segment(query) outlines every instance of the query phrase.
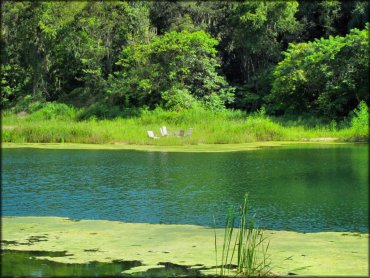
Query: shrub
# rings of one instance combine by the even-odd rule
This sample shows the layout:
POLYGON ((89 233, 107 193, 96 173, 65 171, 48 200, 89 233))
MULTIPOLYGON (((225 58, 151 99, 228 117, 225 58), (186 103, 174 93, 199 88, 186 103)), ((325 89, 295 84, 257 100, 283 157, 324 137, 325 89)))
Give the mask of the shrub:
POLYGON ((172 89, 166 91, 161 94, 162 98, 165 102, 164 107, 170 110, 179 111, 186 109, 192 108, 192 107, 196 106, 197 102, 193 96, 191 94, 189 90, 185 89, 181 89, 174 87, 176 88, 170 88, 172 89))
POLYGON ((361 101, 357 108, 353 111, 353 116, 351 122, 351 135, 352 133, 351 140, 357 141, 368 140, 369 134, 369 116, 368 107, 364 101, 361 101))
POLYGON ((275 68, 273 73, 274 79, 271 94, 265 98, 270 104, 270 110, 278 114, 283 113, 301 114, 309 111, 314 115, 324 117, 330 120, 344 117, 357 106, 360 100, 369 101, 368 89, 369 85, 369 46, 368 39, 369 25, 363 30, 353 29, 344 37, 340 36, 317 39, 312 42, 306 42, 295 44, 290 43, 287 51, 283 52, 284 58, 275 68))
POLYGON ((44 107, 31 114, 28 118, 28 120, 43 120, 60 119, 71 120, 75 119, 76 113, 75 109, 74 108, 62 103, 49 102, 44 105, 44 107))
POLYGON ((356 130, 363 130, 368 128, 369 120, 369 115, 368 108, 367 104, 363 101, 361 101, 357 108, 354 111, 354 115, 351 122, 351 127, 356 130))
POLYGON ((171 97, 174 97, 174 103, 169 103, 170 108, 174 107, 178 108, 181 102, 191 106, 192 101, 187 94, 191 94, 195 99, 200 100, 209 95, 214 94, 219 95, 224 103, 230 103, 233 99, 233 90, 228 84, 223 76, 219 75, 217 70, 220 66, 217 60, 216 53, 217 55, 216 46, 218 41, 205 32, 201 31, 190 33, 186 31, 180 32, 168 32, 161 36, 157 36, 152 39, 149 44, 137 44, 131 45, 123 49, 120 60, 116 64, 122 69, 111 76, 110 87, 106 90, 109 94, 122 99, 126 106, 133 106, 140 107, 147 104, 152 109, 163 102, 162 96, 164 91, 165 102, 168 103, 171 97))

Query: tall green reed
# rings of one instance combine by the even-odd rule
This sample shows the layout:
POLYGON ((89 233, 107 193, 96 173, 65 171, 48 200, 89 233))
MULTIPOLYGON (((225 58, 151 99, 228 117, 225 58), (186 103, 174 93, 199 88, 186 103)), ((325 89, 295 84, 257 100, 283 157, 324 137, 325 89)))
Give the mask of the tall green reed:
POLYGON ((228 275, 232 272, 239 276, 246 277, 264 276, 268 275, 271 270, 271 264, 270 257, 268 253, 269 241, 261 229, 255 227, 254 219, 248 219, 248 194, 246 193, 244 197, 244 201, 239 214, 239 228, 236 228, 235 221, 238 216, 235 212, 233 208, 229 209, 226 221, 221 254, 221 264, 218 265, 217 239, 216 228, 215 232, 216 267, 220 270, 219 275, 223 276, 228 275))

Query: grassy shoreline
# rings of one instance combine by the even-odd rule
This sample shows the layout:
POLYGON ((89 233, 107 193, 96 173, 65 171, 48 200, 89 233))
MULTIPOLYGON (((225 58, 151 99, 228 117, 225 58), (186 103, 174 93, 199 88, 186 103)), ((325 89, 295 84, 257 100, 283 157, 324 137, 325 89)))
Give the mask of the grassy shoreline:
POLYGON ((150 111, 144 111, 138 116, 127 118, 101 119, 92 118, 85 120, 80 120, 72 108, 68 108, 67 111, 51 111, 43 109, 30 114, 4 113, 2 119, 2 142, 11 143, 69 143, 92 144, 140 145, 163 146, 178 146, 257 143, 255 142, 309 142, 314 141, 367 142, 369 138, 368 122, 364 119, 359 123, 338 124, 334 122, 327 124, 322 124, 319 120, 291 121, 268 117, 263 113, 248 114, 244 112, 231 110, 215 111, 196 109, 179 112, 158 110, 150 111), (180 137, 176 136, 160 137, 159 128, 165 125, 170 133, 175 133, 181 130, 186 131, 193 127, 193 132, 191 136, 180 137), (147 130, 151 130, 161 138, 155 139, 148 138, 147 130))

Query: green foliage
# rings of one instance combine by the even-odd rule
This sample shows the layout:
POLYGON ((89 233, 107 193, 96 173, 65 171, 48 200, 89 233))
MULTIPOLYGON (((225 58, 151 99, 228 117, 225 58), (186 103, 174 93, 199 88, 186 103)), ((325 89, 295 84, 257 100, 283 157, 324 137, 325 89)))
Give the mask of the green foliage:
POLYGON ((54 119, 65 120, 70 121, 75 119, 76 115, 76 110, 72 107, 70 107, 65 104, 57 103, 53 102, 49 102, 40 109, 31 114, 27 119, 28 121, 43 120, 50 120, 54 119))
POLYGON ((174 107, 179 101, 188 102, 193 102, 186 94, 190 93, 193 98, 199 101, 203 101, 208 95, 217 94, 222 102, 222 105, 232 101, 233 94, 226 82, 216 71, 219 66, 216 60, 216 52, 215 48, 217 41, 208 34, 202 31, 190 33, 186 31, 179 32, 169 32, 162 36, 155 37, 149 44, 132 45, 124 49, 122 53, 122 58, 117 64, 121 66, 122 70, 116 74, 116 78, 112 78, 112 86, 109 93, 122 96, 125 107, 147 105, 152 108, 159 104, 165 107, 174 107))
POLYGON ((130 3, 123 1, 114 1, 107 3, 80 1, 58 1, 56 2, 21 2, 15 3, 5 2, 4 7, 4 17, 1 40, 2 48, 1 58, 4 68, 1 78, 4 89, 2 97, 3 106, 10 107, 19 101, 25 95, 31 95, 35 99, 51 101, 66 98, 73 104, 73 98, 68 98, 69 93, 81 89, 84 98, 102 102, 106 100, 102 94, 106 86, 107 77, 113 70, 114 65, 123 46, 129 43, 148 41, 150 35, 147 3, 130 3))
POLYGON ((198 103, 195 99, 191 94, 189 90, 185 89, 179 89, 175 87, 176 88, 170 88, 168 91, 162 92, 161 96, 165 103, 164 107, 167 109, 171 110, 180 111, 184 109, 189 109, 195 107, 198 103))
POLYGON ((217 111, 222 110, 226 107, 224 105, 225 103, 220 96, 214 93, 211 94, 206 96, 205 95, 204 100, 203 107, 211 111, 217 111))
POLYGON ((22 71, 20 67, 16 65, 4 64, 2 62, 1 67, 0 81, 1 83, 1 102, 0 104, 2 108, 9 108, 12 104, 22 92, 22 89, 27 80, 23 80, 23 83, 19 79, 22 75, 22 71))
POLYGON ((21 111, 28 112, 34 112, 42 108, 45 103, 44 101, 40 100, 40 98, 39 97, 35 97, 31 95, 25 95, 23 96, 19 96, 17 104, 11 109, 15 112, 23 112, 21 111))
POLYGON ((79 115, 81 119, 98 118, 128 117, 144 107, 154 109, 159 106, 165 109, 176 111, 198 107, 219 111, 227 107, 253 112, 269 102, 268 112, 279 114, 293 114, 306 118, 306 115, 326 118, 327 122, 341 120, 363 100, 368 104, 368 29, 365 25, 369 18, 369 4, 365 1, 321 1, 110 1, 104 3, 98 1, 5 1, 2 5, 2 24, 0 42, 1 73, 1 107, 15 112, 40 110, 46 102, 54 101, 87 109, 79 115), (287 49, 284 60, 273 70, 287 49), (366 29, 361 31, 352 28, 366 29))
POLYGON ((366 1, 351 1, 351 3, 348 3, 350 15, 350 19, 348 23, 348 29, 357 28, 362 28, 366 25, 365 24, 369 22, 370 6, 370 4, 366 1))
POLYGON ((350 136, 349 140, 352 141, 368 141, 369 139, 369 114, 368 107, 364 101, 361 101, 357 108, 353 111, 353 115, 351 121, 350 136))
MULTIPOLYGON (((48 108, 42 109, 29 115, 18 115, 9 111, 4 111, 2 115, 2 136, 9 142, 42 142, 99 143, 103 144, 119 142, 127 144, 174 145, 201 144, 232 144, 261 141, 308 141, 312 138, 325 137, 335 137, 342 141, 368 140, 369 130, 362 124, 361 137, 357 136, 354 129, 350 127, 350 123, 327 124, 306 122, 303 118, 299 121, 287 121, 276 118, 270 118, 261 110, 251 115, 241 111, 225 109, 217 111, 207 110, 201 106, 194 108, 177 111, 158 108, 154 110, 142 109, 109 109, 109 107, 94 107, 103 111, 98 112, 89 110, 95 108, 77 110, 63 105, 59 107, 56 103, 47 105, 48 108), (174 136, 160 138, 160 140, 153 140, 147 137, 146 130, 152 130, 159 136, 159 127, 164 125, 171 132, 193 128, 192 136, 181 138, 174 136), (104 119, 110 117, 111 111, 116 111, 119 117, 110 120, 104 119)), ((363 111, 361 115, 366 115, 363 111)))
POLYGON ((319 21, 321 26, 323 27, 324 35, 327 36, 335 34, 336 28, 335 29, 335 24, 339 17, 340 17, 341 7, 340 1, 322 1, 322 2, 318 4, 318 9, 320 10, 319 21))
POLYGON ((354 28, 364 29, 365 23, 369 21, 369 5, 368 1, 362 1, 350 0, 346 1, 320 0, 318 1, 300 1, 297 16, 302 25, 302 32, 299 41, 310 41, 316 38, 339 35, 343 36, 350 30, 354 28))
POLYGON ((223 6, 227 5, 229 4, 224 2, 206 1, 201 2, 193 1, 152 1, 150 7, 150 18, 152 23, 158 31, 158 34, 162 35, 167 32, 174 31, 180 32, 185 30, 192 32, 202 30, 207 31, 207 32, 212 30, 220 19, 223 18, 223 13, 226 10, 221 10, 223 6))
POLYGON ((351 124, 352 128, 360 130, 366 128, 368 128, 369 122, 369 114, 368 107, 364 101, 361 101, 357 109, 354 110, 354 116, 352 119, 351 124))
POLYGON ((361 31, 357 29, 351 30, 350 34, 344 37, 337 36, 313 41, 308 43, 290 44, 288 50, 284 53, 285 59, 278 64, 274 72, 274 78, 272 93, 268 98, 271 103, 270 108, 276 111, 283 111, 286 113, 302 113, 306 111, 318 116, 323 116, 327 118, 336 118, 345 116, 353 109, 357 106, 360 100, 369 101, 367 90, 368 88, 368 74, 369 70, 368 63, 369 59, 368 26, 367 29, 361 31))
POLYGON ((269 92, 269 76, 268 72, 271 66, 279 60, 283 46, 284 41, 299 31, 300 26, 295 17, 298 7, 298 2, 294 1, 246 1, 235 4, 228 21, 230 27, 229 40, 226 48, 230 58, 235 57, 227 62, 227 65, 232 72, 230 79, 238 82, 245 87, 240 89, 235 103, 240 107, 251 108, 257 109, 260 105, 263 96, 269 92), (256 97, 257 105, 250 104, 250 97, 256 97), (232 70, 233 66, 237 69, 232 70), (247 86, 249 90, 245 90, 247 86))
POLYGON ((254 92, 253 85, 246 83, 245 84, 237 86, 235 92, 235 97, 236 101, 235 106, 238 108, 249 111, 256 111, 258 107, 260 107, 262 103, 261 102, 261 96, 254 92))
POLYGON ((127 118, 132 117, 139 116, 141 113, 140 109, 134 108, 122 108, 118 106, 109 105, 104 103, 102 104, 94 104, 86 108, 79 111, 76 115, 76 116, 78 120, 99 119, 113 119, 118 117, 127 118))

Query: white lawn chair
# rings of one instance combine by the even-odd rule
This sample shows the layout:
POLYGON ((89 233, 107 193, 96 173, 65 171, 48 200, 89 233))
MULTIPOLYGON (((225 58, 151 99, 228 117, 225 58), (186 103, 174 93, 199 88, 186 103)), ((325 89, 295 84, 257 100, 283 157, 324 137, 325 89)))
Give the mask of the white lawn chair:
POLYGON ((189 131, 185 133, 185 136, 191 136, 193 131, 193 128, 189 128, 189 131))
POLYGON ((147 133, 149 138, 153 139, 157 139, 160 137, 155 136, 154 132, 150 130, 148 130, 147 133))
POLYGON ((169 134, 166 128, 166 126, 162 126, 160 129, 161 135, 164 136, 169 136, 169 134))

